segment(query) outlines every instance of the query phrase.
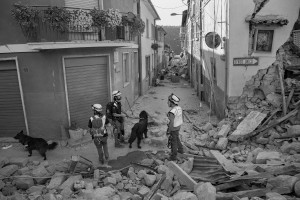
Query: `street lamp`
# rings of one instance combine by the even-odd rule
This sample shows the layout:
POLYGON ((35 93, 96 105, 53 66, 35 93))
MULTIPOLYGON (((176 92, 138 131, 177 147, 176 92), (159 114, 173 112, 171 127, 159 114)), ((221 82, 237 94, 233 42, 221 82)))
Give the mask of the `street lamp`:
POLYGON ((171 13, 171 16, 182 15, 182 14, 175 13, 171 13))

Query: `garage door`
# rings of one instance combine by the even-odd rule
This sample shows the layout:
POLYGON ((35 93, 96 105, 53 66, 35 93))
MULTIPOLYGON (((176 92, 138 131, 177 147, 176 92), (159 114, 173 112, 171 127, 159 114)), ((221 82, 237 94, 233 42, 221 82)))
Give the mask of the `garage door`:
POLYGON ((95 103, 100 103, 104 108, 107 103, 109 99, 108 88, 108 66, 107 57, 94 56, 96 57, 65 58, 65 62, 66 80, 68 96, 70 119, 71 122, 76 122, 77 125, 82 128, 87 128, 88 121, 92 114, 91 105, 95 103))
POLYGON ((18 78, 15 61, 0 61, 0 137, 11 137, 16 135, 20 130, 24 130, 26 133, 26 128, 24 115, 21 97, 18 78))

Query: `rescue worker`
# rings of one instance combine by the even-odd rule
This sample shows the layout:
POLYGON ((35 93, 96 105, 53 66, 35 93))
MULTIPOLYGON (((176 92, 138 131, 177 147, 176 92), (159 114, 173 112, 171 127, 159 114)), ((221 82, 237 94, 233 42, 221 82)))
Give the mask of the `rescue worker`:
POLYGON ((182 153, 183 153, 183 147, 179 137, 179 133, 181 126, 183 122, 182 109, 178 104, 180 100, 176 95, 172 94, 168 97, 168 105, 171 109, 167 114, 169 121, 167 132, 167 135, 169 135, 169 140, 171 144, 171 151, 170 160, 176 161, 177 159, 177 152, 182 153))
POLYGON ((98 152, 99 160, 101 165, 104 165, 108 167, 108 162, 109 156, 107 144, 107 143, 108 136, 105 124, 106 125, 108 121, 107 122, 106 117, 102 112, 102 106, 99 104, 92 104, 92 109, 94 113, 94 115, 89 119, 88 126, 90 129, 90 133, 91 135, 98 152))
POLYGON ((124 137, 125 133, 124 128, 124 118, 129 116, 127 114, 122 108, 121 99, 122 99, 120 91, 113 91, 112 96, 113 94, 113 98, 112 115, 112 124, 114 128, 115 146, 116 147, 124 147, 124 146, 120 144, 122 143, 120 142, 125 143, 124 137))

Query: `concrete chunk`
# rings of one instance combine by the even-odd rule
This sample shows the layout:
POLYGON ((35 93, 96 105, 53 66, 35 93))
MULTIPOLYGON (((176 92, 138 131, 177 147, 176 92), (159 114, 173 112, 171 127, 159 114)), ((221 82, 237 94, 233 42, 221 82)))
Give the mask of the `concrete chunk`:
POLYGON ((227 137, 228 134, 231 129, 231 126, 228 124, 224 124, 223 126, 222 124, 221 130, 218 132, 217 137, 218 138, 227 137))
POLYGON ((104 185, 108 185, 113 184, 111 185, 116 185, 117 182, 115 178, 110 177, 106 177, 104 180, 104 185))
POLYGON ((18 170, 18 166, 16 165, 10 165, 6 166, 0 169, 0 177, 7 177, 11 175, 17 171, 18 170))
POLYGON ((181 182, 182 183, 188 187, 190 189, 194 189, 194 187, 197 183, 182 169, 174 162, 172 161, 171 160, 168 164, 168 166, 179 179, 181 182))
POLYGON ((266 151, 261 151, 263 152, 259 152, 256 158, 256 164, 267 164, 265 163, 269 160, 279 160, 280 162, 280 158, 281 154, 279 152, 273 151, 268 152, 266 151))
POLYGON ((29 160, 28 158, 22 157, 12 157, 9 159, 9 163, 13 165, 18 165, 20 167, 24 167, 28 164, 29 160))
POLYGON ((205 183, 199 183, 196 185, 195 185, 194 189, 194 193, 197 195, 198 199, 205 200, 215 200, 216 198, 216 189, 211 183, 207 182, 205 183))
POLYGON ((65 180, 66 178, 64 174, 65 173, 57 172, 56 172, 51 179, 49 185, 48 184, 47 189, 55 189, 59 187, 65 180))
POLYGON ((71 189, 73 188, 73 184, 77 181, 82 179, 82 176, 81 175, 78 175, 74 176, 70 176, 63 184, 59 186, 59 189, 63 189, 62 190, 66 188, 70 188, 71 189))
POLYGON ((233 141, 237 141, 248 135, 256 129, 257 127, 267 115, 265 113, 261 113, 257 111, 251 111, 243 121, 239 124, 237 128, 229 137, 229 139, 233 141))

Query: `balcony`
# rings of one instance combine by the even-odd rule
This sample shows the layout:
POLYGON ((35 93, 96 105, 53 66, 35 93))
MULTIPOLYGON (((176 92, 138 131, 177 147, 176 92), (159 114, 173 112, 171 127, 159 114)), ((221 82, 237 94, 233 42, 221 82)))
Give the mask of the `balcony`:
MULTIPOLYGON (((101 28, 94 26, 93 18, 91 14, 91 10, 85 9, 63 8, 54 7, 36 6, 32 6, 30 7, 22 6, 27 8, 31 13, 36 12, 36 14, 29 20, 34 22, 34 26, 28 27, 18 21, 21 27, 23 34, 26 38, 28 43, 37 42, 59 42, 82 41, 107 41, 132 42, 137 43, 137 39, 130 31, 130 26, 126 25, 115 26, 114 28, 108 27, 101 27, 101 28), (56 20, 59 19, 60 21, 56 20)), ((121 14, 126 17, 127 13, 122 13, 121 14)))

